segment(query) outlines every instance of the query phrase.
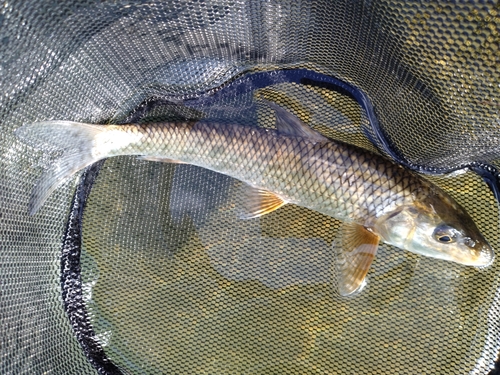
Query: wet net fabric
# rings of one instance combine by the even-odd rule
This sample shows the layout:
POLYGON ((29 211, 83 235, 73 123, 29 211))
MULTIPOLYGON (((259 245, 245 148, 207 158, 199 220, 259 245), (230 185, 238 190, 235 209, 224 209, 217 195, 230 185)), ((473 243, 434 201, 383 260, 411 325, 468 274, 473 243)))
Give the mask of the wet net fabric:
MULTIPOLYGON (((119 374, 203 373, 226 374, 406 374, 489 374, 499 352, 498 260, 485 270, 424 258, 383 244, 369 273, 368 285, 357 297, 340 298, 330 282, 331 248, 341 222, 290 204, 257 220, 240 220, 236 213, 240 182, 193 166, 149 162, 126 156, 110 159, 56 190, 36 216, 26 214, 30 192, 40 174, 56 156, 17 141, 12 131, 25 123, 54 119, 103 123, 115 123, 211 119, 274 128, 273 113, 257 104, 263 99, 274 101, 326 136, 380 152, 423 172, 452 171, 467 165, 489 165, 494 183, 500 158, 499 85, 500 9, 497 4, 435 4, 389 1, 342 2, 260 1, 146 1, 82 2, 21 1, 4 3, 0 9, 0 166, 0 312, 0 373, 10 374, 119 374), (370 112, 346 90, 309 80, 295 81, 282 72, 301 69, 344 82, 370 98, 381 134, 377 134, 370 112), (79 251, 64 255, 68 246, 79 251)), ((480 174, 469 172, 450 176, 426 174, 465 207, 498 255, 498 202, 480 174)))

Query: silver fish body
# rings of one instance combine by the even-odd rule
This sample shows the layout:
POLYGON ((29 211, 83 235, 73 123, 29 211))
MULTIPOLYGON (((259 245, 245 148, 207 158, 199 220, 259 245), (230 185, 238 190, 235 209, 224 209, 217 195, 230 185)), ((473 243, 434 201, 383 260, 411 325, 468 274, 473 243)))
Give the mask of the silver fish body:
POLYGON ((391 207, 411 204, 417 194, 430 194, 433 188, 428 182, 399 166, 380 156, 360 148, 336 141, 318 142, 305 138, 281 135, 277 131, 238 125, 199 122, 194 123, 165 123, 141 125, 108 126, 103 134, 110 132, 93 146, 98 150, 112 150, 98 156, 138 155, 153 159, 169 159, 206 168, 238 179, 254 187, 273 192, 288 202, 312 209, 340 220, 368 226, 391 207), (113 143, 118 144, 117 138, 128 139, 125 146, 113 147, 113 143))
POLYGON ((376 154, 348 144, 328 139, 310 129, 297 118, 276 105, 270 105, 276 110, 277 130, 202 121, 198 122, 115 125, 94 125, 60 121, 42 122, 21 127, 17 132, 19 138, 37 142, 43 141, 64 149, 63 155, 41 178, 33 192, 30 204, 30 213, 34 214, 58 185, 79 170, 103 158, 121 155, 137 155, 150 160, 193 164, 233 177, 247 183, 249 193, 244 199, 250 212, 246 217, 253 217, 270 212, 284 204, 293 203, 339 219, 345 223, 337 252, 337 276, 340 294, 348 295, 359 289, 362 285, 376 252, 380 240, 416 253, 475 266, 486 266, 493 260, 493 251, 466 212, 446 193, 423 178, 376 154))

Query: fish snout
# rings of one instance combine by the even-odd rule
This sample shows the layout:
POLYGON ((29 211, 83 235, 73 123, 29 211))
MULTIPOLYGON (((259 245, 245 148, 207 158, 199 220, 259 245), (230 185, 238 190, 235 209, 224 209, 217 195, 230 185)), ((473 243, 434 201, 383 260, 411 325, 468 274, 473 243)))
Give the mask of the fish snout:
POLYGON ((474 265, 480 267, 487 267, 491 265, 493 263, 495 256, 495 255, 493 250, 489 245, 485 244, 483 244, 480 250, 477 258, 474 265))

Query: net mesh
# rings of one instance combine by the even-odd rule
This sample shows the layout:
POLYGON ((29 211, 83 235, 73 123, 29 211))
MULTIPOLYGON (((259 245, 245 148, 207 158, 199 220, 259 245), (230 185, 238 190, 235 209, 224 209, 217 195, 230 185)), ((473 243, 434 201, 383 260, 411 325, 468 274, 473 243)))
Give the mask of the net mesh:
MULTIPOLYGON (((372 118, 358 102, 344 92, 288 80, 279 70, 303 68, 345 81, 370 97, 383 137, 402 162, 430 170, 447 171, 478 162, 499 166, 499 111, 500 9, 498 4, 446 4, 394 1, 163 1, 4 2, 0 10, 0 107, 1 291, 0 372, 7 374, 84 374, 105 373, 350 374, 355 373, 488 374, 497 356, 499 343, 498 261, 485 270, 434 260, 382 245, 370 272, 368 286, 355 298, 339 298, 330 282, 331 250, 340 222, 292 204, 256 220, 239 220, 235 210, 240 182, 194 166, 147 162, 124 156, 104 161, 83 211, 81 252, 75 277, 81 279, 80 295, 62 297, 65 286, 61 281, 61 249, 71 211, 76 178, 55 191, 37 215, 27 216, 30 191, 53 157, 15 139, 13 130, 29 122, 56 119, 102 123, 141 122, 212 118, 274 128, 273 113, 254 104, 259 97, 278 102, 324 135, 377 151, 369 130, 372 118), (90 334, 99 352, 114 368, 91 363, 81 344, 81 334, 90 334), (93 330, 80 332, 65 309, 67 298, 82 299, 76 312, 93 330), (256 74, 264 74, 266 85, 255 81, 256 74)), ((449 192, 470 214, 495 251, 498 243, 498 204, 484 180, 473 172, 450 176, 425 176, 449 192)))

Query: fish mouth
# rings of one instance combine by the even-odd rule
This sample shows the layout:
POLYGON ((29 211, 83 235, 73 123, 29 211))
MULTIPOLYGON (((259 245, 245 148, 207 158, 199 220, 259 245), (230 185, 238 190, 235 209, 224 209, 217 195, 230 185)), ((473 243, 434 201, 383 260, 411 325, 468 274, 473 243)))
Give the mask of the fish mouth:
POLYGON ((489 266, 493 263, 495 256, 493 249, 488 245, 483 245, 483 246, 478 257, 472 262, 471 261, 471 265, 478 267, 485 268, 489 266))

